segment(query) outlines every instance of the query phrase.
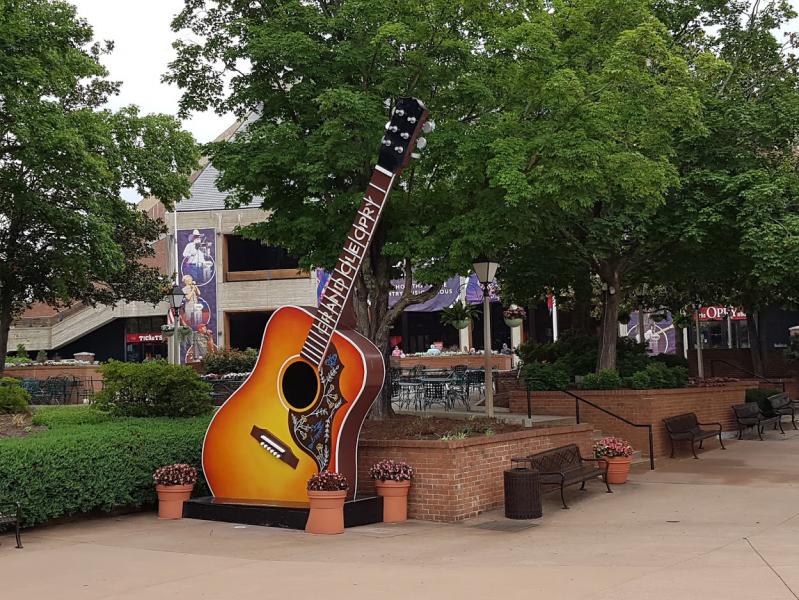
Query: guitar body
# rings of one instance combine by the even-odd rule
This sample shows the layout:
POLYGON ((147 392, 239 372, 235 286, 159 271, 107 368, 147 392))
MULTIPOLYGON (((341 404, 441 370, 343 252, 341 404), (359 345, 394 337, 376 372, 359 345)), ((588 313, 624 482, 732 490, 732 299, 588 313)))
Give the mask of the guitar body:
POLYGON ((220 407, 209 426, 203 446, 203 469, 213 495, 218 498, 250 499, 265 502, 307 502, 306 483, 313 474, 322 470, 339 471, 350 481, 349 498, 354 497, 357 479, 357 440, 364 418, 383 385, 385 374, 384 360, 380 352, 368 339, 351 330, 335 330, 319 368, 309 364, 299 355, 313 324, 316 309, 287 306, 275 311, 267 324, 255 369, 241 387, 220 407))

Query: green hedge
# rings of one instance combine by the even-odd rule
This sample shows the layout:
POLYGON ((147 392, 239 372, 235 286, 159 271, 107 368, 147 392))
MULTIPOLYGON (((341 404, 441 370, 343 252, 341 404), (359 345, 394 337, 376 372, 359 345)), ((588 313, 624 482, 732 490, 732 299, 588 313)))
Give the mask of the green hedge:
POLYGON ((71 406, 65 406, 41 407, 35 410, 32 419, 33 425, 44 425, 51 429, 79 425, 84 425, 104 423, 114 420, 112 416, 93 407, 77 405, 71 406))
MULTIPOLYGON (((133 507, 154 503, 156 499, 152 474, 157 467, 180 462, 200 466, 202 442, 210 417, 206 416, 180 419, 152 418, 128 418, 100 421, 92 409, 62 407, 38 412, 37 419, 52 426, 50 430, 23 438, 13 438, 0 441, 0 502, 20 502, 23 506, 25 526, 30 526, 60 517, 97 510, 108 511, 116 507, 133 507)), ((202 479, 196 489, 201 495, 208 492, 202 479)))
POLYGON ((104 380, 103 390, 95 396, 95 406, 116 416, 143 417, 188 417, 201 415, 210 411, 213 405, 211 397, 212 386, 202 381, 194 370, 188 366, 170 364, 162 360, 155 360, 142 363, 128 363, 111 360, 100 368, 104 380))
POLYGON ((21 383, 19 379, 8 377, 0 377, 0 414, 10 414, 27 413, 29 408, 29 404, 31 397, 29 393, 21 387, 21 383))

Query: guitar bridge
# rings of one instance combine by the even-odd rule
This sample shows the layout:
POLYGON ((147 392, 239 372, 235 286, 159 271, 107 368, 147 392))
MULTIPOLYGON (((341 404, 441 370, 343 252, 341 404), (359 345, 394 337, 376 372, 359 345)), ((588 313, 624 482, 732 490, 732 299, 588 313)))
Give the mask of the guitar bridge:
POLYGON ((299 460, 289 447, 276 436, 266 429, 253 426, 250 434, 261 446, 265 450, 270 454, 288 465, 293 469, 297 468, 299 460))

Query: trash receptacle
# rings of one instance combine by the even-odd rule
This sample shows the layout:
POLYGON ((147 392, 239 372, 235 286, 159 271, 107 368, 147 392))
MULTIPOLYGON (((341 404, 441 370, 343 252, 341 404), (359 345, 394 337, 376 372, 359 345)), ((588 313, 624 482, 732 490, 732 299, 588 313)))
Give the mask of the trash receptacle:
POLYGON ((527 468, 512 468, 504 472, 505 517, 511 519, 533 519, 542 517, 542 507, 539 475, 538 471, 527 468))

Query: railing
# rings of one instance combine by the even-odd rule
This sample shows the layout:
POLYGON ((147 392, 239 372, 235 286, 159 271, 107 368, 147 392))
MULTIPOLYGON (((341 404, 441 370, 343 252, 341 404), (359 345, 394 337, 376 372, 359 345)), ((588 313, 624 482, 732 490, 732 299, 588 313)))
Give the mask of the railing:
MULTIPOLYGON (((575 415, 576 423, 580 425, 580 401, 630 426, 638 428, 646 428, 648 431, 649 456, 650 470, 655 470, 653 431, 651 424, 645 424, 635 423, 596 404, 568 390, 560 390, 561 392, 570 396, 575 399, 575 415)), ((541 382, 536 380, 526 380, 527 396, 528 419, 532 419, 531 390, 530 383, 541 382)))
POLYGON ((747 375, 769 384, 774 385, 780 385, 783 393, 786 392, 785 381, 774 381, 767 378, 756 373, 724 359, 715 358, 710 361, 711 373, 711 377, 715 377, 715 363, 723 363, 746 374, 747 375))

